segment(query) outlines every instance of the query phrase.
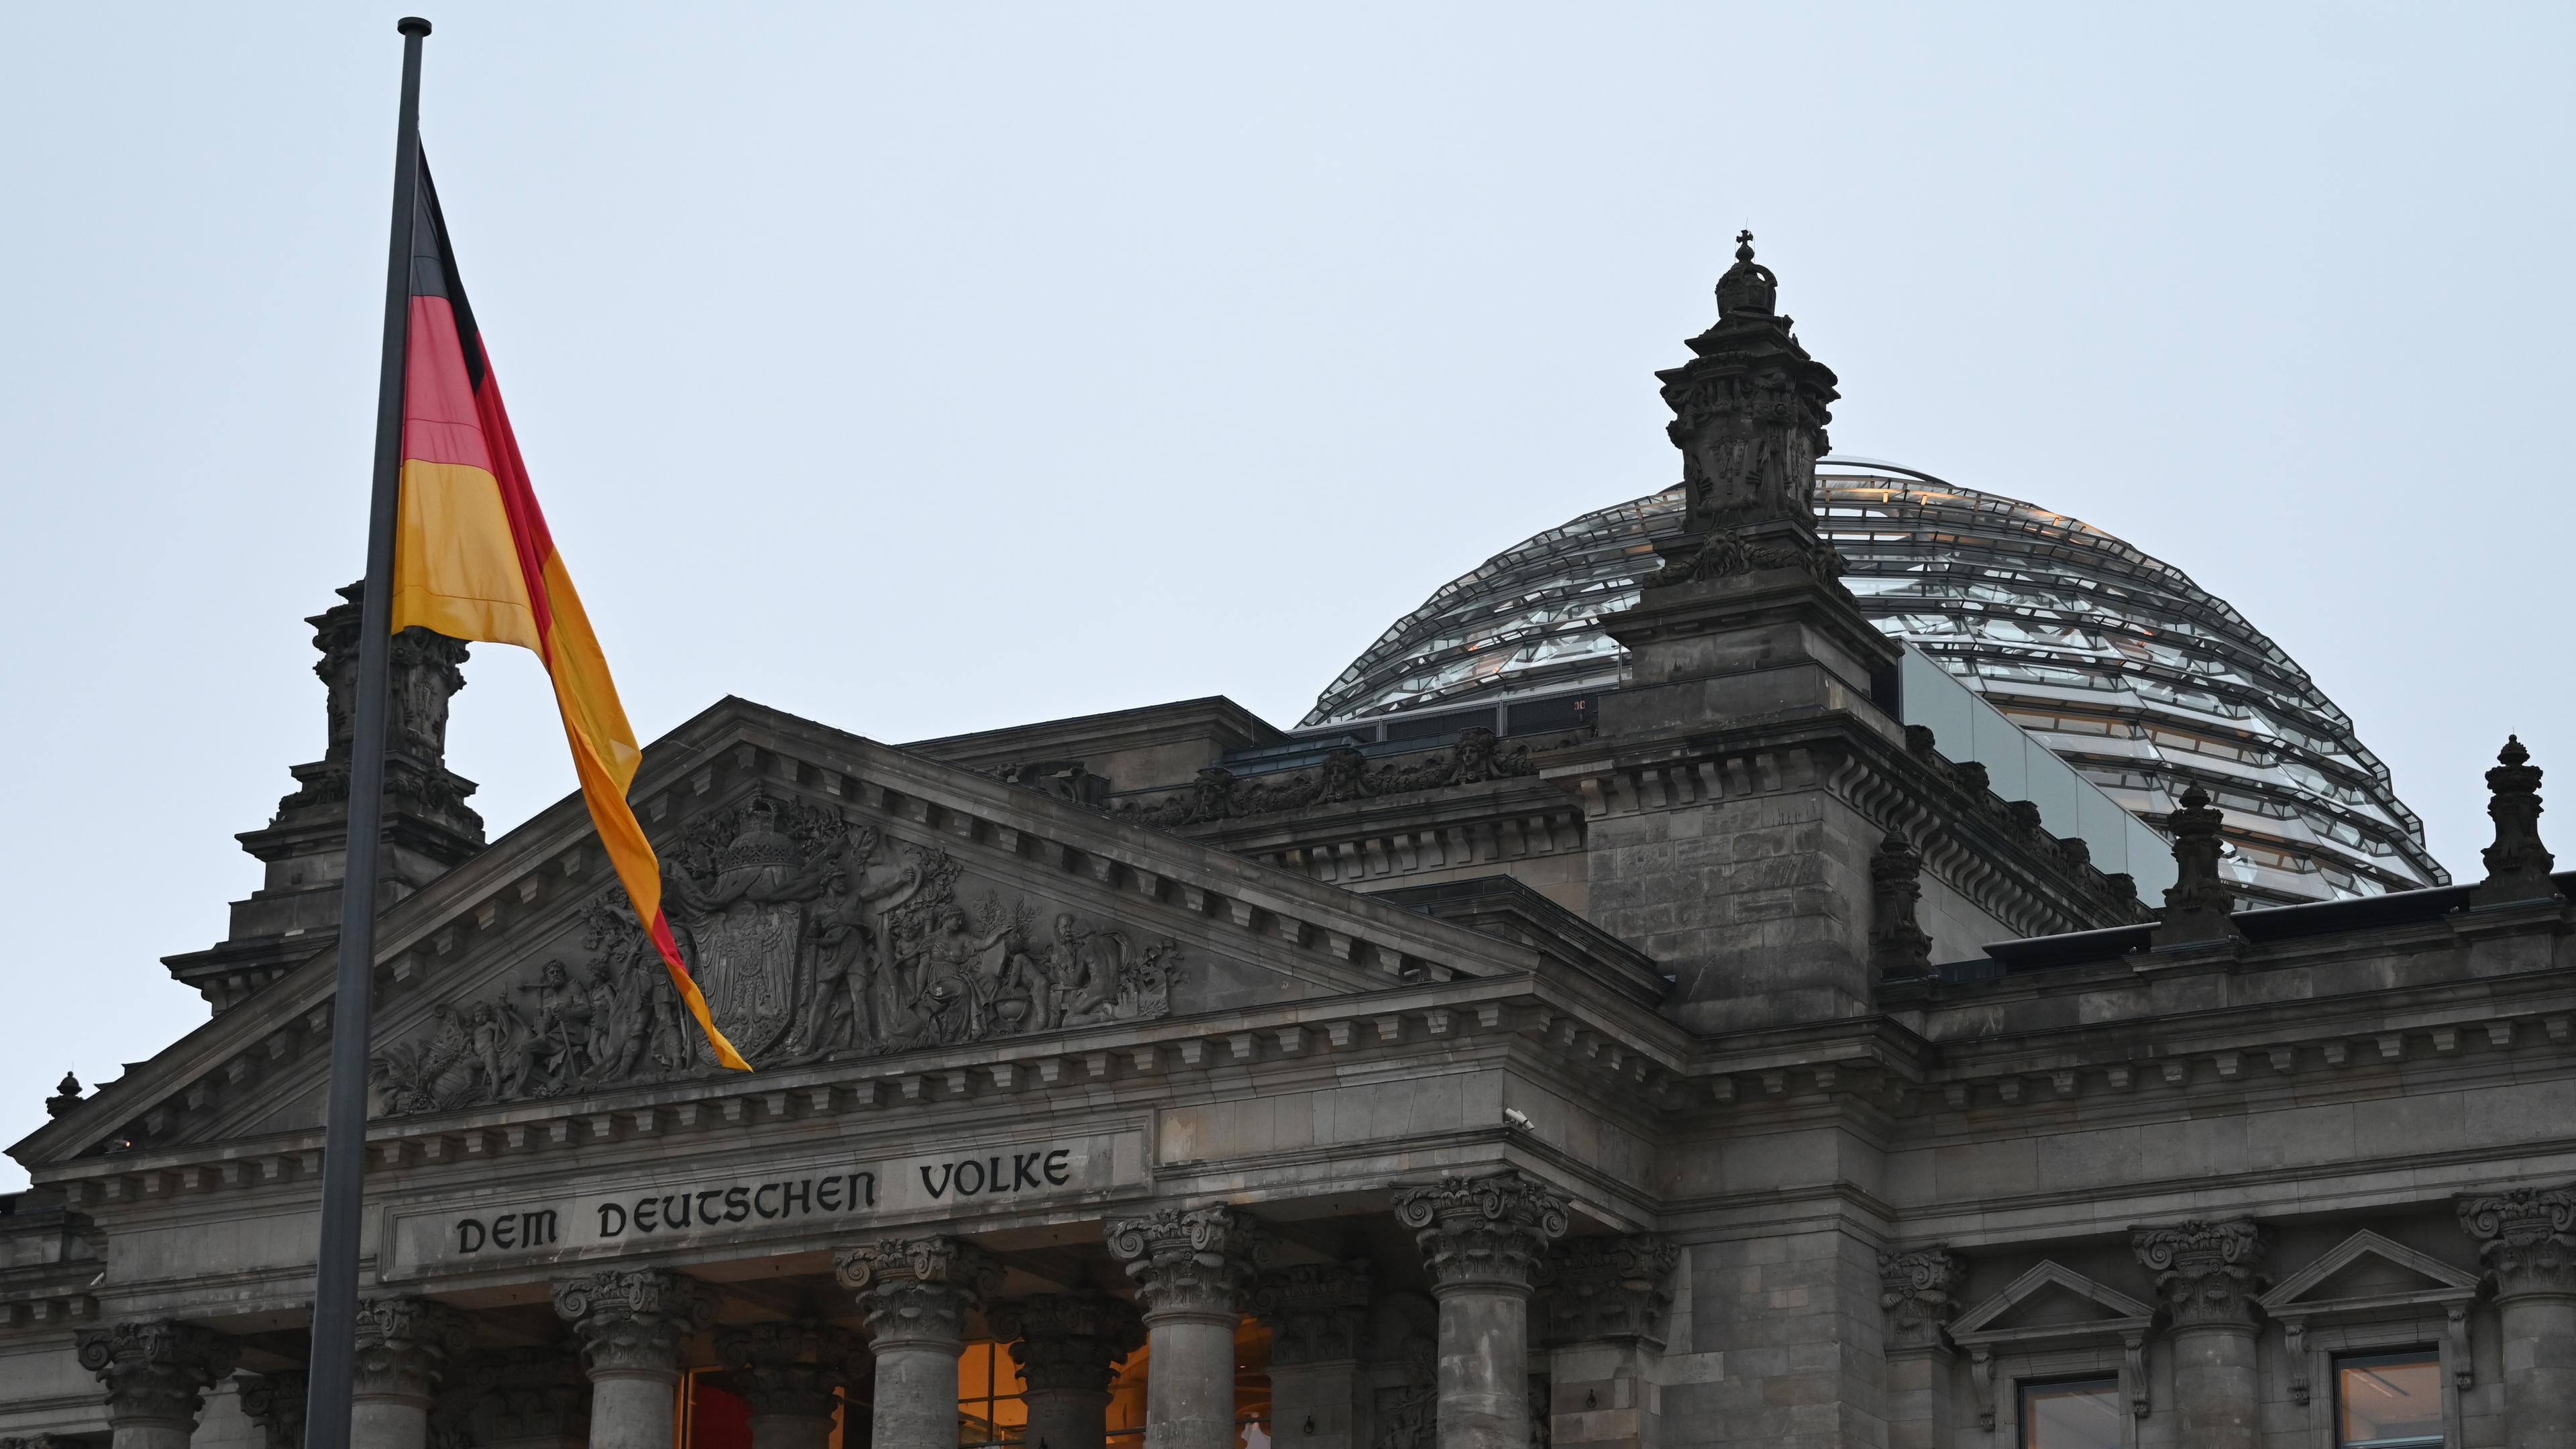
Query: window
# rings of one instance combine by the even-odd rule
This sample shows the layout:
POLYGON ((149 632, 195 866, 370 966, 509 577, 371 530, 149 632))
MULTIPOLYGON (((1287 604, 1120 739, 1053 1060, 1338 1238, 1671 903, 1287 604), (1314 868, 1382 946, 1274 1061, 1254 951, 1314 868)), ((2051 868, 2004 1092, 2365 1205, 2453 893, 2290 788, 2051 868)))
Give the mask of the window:
POLYGON ((2441 1369, 2437 1353, 2432 1348, 2404 1352, 2345 1357, 2336 1360, 2336 1406, 2339 1449, 2439 1449, 2444 1444, 2441 1369))
POLYGON ((2020 1388, 2019 1419, 2021 1430, 2021 1449, 2120 1449, 2122 1432, 2120 1390, 2116 1376, 2024 1385, 2020 1388))
POLYGON ((1006 1345, 988 1341, 967 1344, 958 1361, 958 1443, 962 1449, 1022 1443, 1027 1420, 1024 1382, 1006 1345))

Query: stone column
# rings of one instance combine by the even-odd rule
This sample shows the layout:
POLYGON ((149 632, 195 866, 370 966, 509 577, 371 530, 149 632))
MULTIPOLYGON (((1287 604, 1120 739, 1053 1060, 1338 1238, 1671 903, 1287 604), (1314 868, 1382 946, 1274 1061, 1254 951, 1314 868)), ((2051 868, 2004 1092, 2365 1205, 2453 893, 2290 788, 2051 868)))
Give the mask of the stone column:
POLYGON ((1439 1310, 1437 1449, 1529 1449, 1530 1430, 1527 1403, 1527 1308, 1547 1246, 1571 1225, 1564 1197, 1512 1168, 1481 1177, 1448 1177, 1433 1185, 1397 1189, 1394 1202, 1398 1219, 1416 1231, 1439 1310))
POLYGON ((554 1286, 554 1310, 572 1326, 581 1343, 581 1363, 592 1385, 588 1442, 592 1449, 669 1449, 675 1441, 676 1386, 680 1377, 682 1338, 710 1323, 716 1307, 716 1294, 694 1279, 662 1269, 610 1270, 559 1282, 554 1286))
POLYGON ((1165 1210, 1147 1217, 1112 1221, 1107 1230, 1109 1248, 1136 1284, 1149 1339, 1146 1449, 1232 1449, 1235 1438, 1235 1335, 1258 1269, 1270 1253, 1271 1237, 1259 1220, 1228 1206, 1165 1210))
POLYGON ((1948 1444, 1952 1406, 1953 1352, 1946 1340, 1946 1328, 1960 1307, 1956 1295, 1964 1280, 1967 1261, 1939 1245, 1916 1251, 1879 1254, 1883 1306, 1888 1322, 1886 1410, 1889 1449, 1939 1449, 1948 1444))
POLYGON ((987 1312, 997 1337, 1010 1343, 1010 1351, 1024 1381, 1027 1421, 1022 1442, 1030 1449, 1104 1449, 1109 1386, 1115 1366, 1145 1342, 1145 1331, 1135 1306, 1105 1293, 1086 1292, 995 1301, 987 1312))
POLYGON ((2477 1241, 2493 1288, 2501 1322, 2506 1449, 2532 1449, 2576 1443, 2576 1235, 2576 1189, 2520 1189, 2497 1194, 2462 1197, 2455 1202, 2462 1229, 2477 1241))
POLYGON ((280 1371, 243 1380, 237 1393, 244 1415, 262 1430, 264 1449, 302 1449, 309 1378, 302 1371, 280 1371))
POLYGON ((1673 1297, 1670 1280, 1680 1251, 1654 1234, 1570 1239, 1557 1245, 1544 1310, 1547 1342, 1552 1346, 1549 1381, 1554 1404, 1534 1407, 1546 1422, 1551 1449, 1648 1449, 1657 1442, 1661 1390, 1654 1371, 1665 1342, 1667 1316, 1673 1297))
POLYGON ((957 1361, 963 1349, 968 1319, 1000 1285, 1002 1266, 979 1248, 951 1237, 896 1240, 841 1251, 836 1258, 839 1281, 854 1292, 866 1323, 875 1359, 871 1449, 953 1449, 957 1442, 957 1361))
POLYGON ((2133 1247, 2141 1263, 2156 1273, 2157 1288, 2169 1310, 2178 1442, 2200 1449, 2262 1449, 2254 1299, 2262 1284, 2255 1271, 2269 1243, 2250 1218, 2222 1222, 2187 1221, 2172 1227, 2133 1230, 2133 1247))
POLYGON ((203 1393, 229 1376, 238 1361, 239 1349, 229 1338, 192 1325, 163 1321, 118 1323, 103 1329, 81 1331, 76 1337, 78 1362, 105 1383, 112 1449, 187 1449, 203 1406, 203 1393))
POLYGON ((576 1449, 588 1442, 590 1391, 578 1361, 561 1348, 521 1347, 480 1351, 450 1364, 445 1385, 431 1411, 432 1426, 442 1444, 471 1444, 478 1449, 576 1449))
POLYGON ((1271 1332, 1272 1440, 1281 1449, 1369 1449, 1355 1443, 1360 1361, 1369 1351, 1372 1283, 1367 1262, 1359 1261, 1336 1265, 1302 1265, 1262 1276, 1254 1292, 1253 1310, 1271 1332))
POLYGON ((732 1383, 750 1407, 753 1449, 825 1449, 830 1437, 837 1394, 866 1350, 855 1336, 821 1321, 789 1321, 722 1329, 716 1337, 717 1355, 731 1370, 732 1383))
POLYGON ((362 1299, 358 1308, 350 1443, 372 1449, 427 1449, 429 1411, 447 1363, 471 1349, 475 1323, 463 1313, 434 1301, 407 1296, 362 1299))

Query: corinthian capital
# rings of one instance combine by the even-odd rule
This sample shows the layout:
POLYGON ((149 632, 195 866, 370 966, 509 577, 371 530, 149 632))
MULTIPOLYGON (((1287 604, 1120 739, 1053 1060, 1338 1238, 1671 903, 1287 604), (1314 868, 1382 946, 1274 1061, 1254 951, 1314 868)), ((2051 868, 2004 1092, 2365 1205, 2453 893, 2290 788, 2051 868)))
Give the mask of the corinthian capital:
POLYGON ((1529 1292, 1534 1288, 1548 1245, 1570 1228, 1569 1204, 1562 1195, 1512 1168, 1483 1176, 1443 1178, 1435 1184, 1398 1189, 1394 1194, 1396 1217, 1416 1233, 1436 1295, 1456 1288, 1529 1292))
POLYGON ((1135 1305, 1104 1293, 1086 1292, 999 1300, 988 1307, 988 1317, 998 1336, 1006 1342, 1030 1392, 1036 1393, 1063 1391, 1106 1392, 1115 1366, 1146 1341, 1142 1323, 1135 1305))
POLYGON ((1255 1313, 1272 1331, 1271 1363, 1281 1367, 1360 1359, 1367 1352, 1371 1278, 1366 1261, 1343 1264, 1299 1265, 1261 1277, 1252 1300, 1255 1313))
POLYGON ((357 1310, 354 1390, 360 1396, 415 1400, 426 1405, 434 1394, 446 1363, 471 1349, 475 1331, 474 1320, 456 1309, 427 1299, 405 1296, 362 1299, 357 1310))
POLYGON ((839 1282, 854 1293, 873 1341, 880 1350, 897 1345, 954 1346, 964 1342, 967 1320, 1000 1285, 1003 1266, 976 1246, 951 1237, 893 1240, 842 1250, 835 1259, 839 1282))
POLYGON ((864 1357, 864 1346, 856 1336, 822 1321, 786 1321, 725 1328, 716 1333, 717 1356, 728 1366, 733 1387, 749 1404, 754 1417, 793 1417, 824 1421, 832 1418, 837 1390, 852 1378, 853 1365, 864 1357))
POLYGON ((1545 1310, 1550 1340, 1558 1344, 1602 1340, 1641 1340, 1658 1345, 1664 1343, 1666 1315, 1673 1297, 1669 1282, 1680 1250, 1659 1236, 1639 1235, 1574 1239, 1558 1244, 1552 1262, 1545 1310))
POLYGON ((2462 1230, 2479 1241, 2481 1257, 2500 1297, 2527 1294, 2576 1294, 2576 1202, 2576 1190, 2565 1188, 2517 1188, 2494 1194, 2462 1196, 2455 1203, 2462 1230))
POLYGON ((190 1325, 166 1321, 121 1323, 77 1334, 77 1360, 107 1386, 109 1419, 113 1426, 158 1425, 192 1429, 203 1404, 203 1393, 230 1374, 240 1357, 237 1345, 227 1337, 190 1325))
POLYGON ((1879 1253, 1878 1261, 1883 1290, 1881 1302, 1889 1323, 1888 1347, 1892 1350, 1940 1347, 1946 1327, 1960 1308, 1955 1295, 1965 1276, 1966 1260, 1949 1252, 1943 1244, 1903 1253, 1879 1253))
POLYGON ((581 1343, 583 1366, 593 1379, 615 1376, 671 1377, 678 1373, 682 1337, 708 1325, 716 1309, 716 1295, 699 1281, 661 1269, 619 1270, 611 1269, 555 1283, 554 1304, 558 1316, 571 1323, 581 1343))
POLYGON ((2261 1229, 2250 1218, 2219 1222, 2188 1221, 2172 1226, 2133 1229, 2133 1247, 2140 1262, 2155 1273, 2158 1290, 2170 1309, 2173 1326, 2180 1328, 2202 1325, 2251 1325, 2253 1298, 2261 1285, 2256 1269, 2269 1244, 2261 1229))
MULTIPOLYGON (((246 1417, 261 1428, 265 1449, 302 1449, 309 1380, 304 1372, 290 1370, 259 1375, 239 1382, 239 1404, 246 1417)), ((0 1449, 9 1443, 0 1439, 0 1449)))
POLYGON ((1138 1293, 1146 1322, 1187 1316, 1233 1318, 1246 1308, 1254 1276, 1270 1255, 1274 1243, 1267 1228, 1249 1214, 1228 1206, 1165 1210, 1146 1217, 1111 1221, 1106 1232, 1112 1257, 1124 1262, 1138 1293))

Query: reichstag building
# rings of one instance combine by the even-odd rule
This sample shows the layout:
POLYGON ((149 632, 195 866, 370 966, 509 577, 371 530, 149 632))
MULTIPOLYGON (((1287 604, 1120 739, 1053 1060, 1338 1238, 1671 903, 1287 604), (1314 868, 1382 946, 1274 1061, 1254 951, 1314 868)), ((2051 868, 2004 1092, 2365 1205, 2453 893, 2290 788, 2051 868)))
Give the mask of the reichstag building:
MULTIPOLYGON (((760 1070, 716 1070, 637 930, 577 796, 490 841, 443 749, 465 646, 415 630, 398 641, 366 1186, 356 1442, 399 1449, 2553 1449, 2576 1444, 2576 916, 2539 831, 2541 772, 2516 742, 2441 788, 2489 787, 2495 836, 2476 880, 2451 880, 2350 718, 2255 625, 2169 563, 2046 508, 1828 450, 1836 376, 1802 347, 1747 236, 1717 288, 1717 318, 1661 376, 1680 482, 1509 547, 1393 625, 1287 729, 1212 697, 894 746, 729 697, 650 746, 632 798, 666 865, 666 907, 720 1025, 760 1070)), ((14 1155, 35 1185, 0 1202, 0 1446, 287 1449, 300 1444, 358 625, 347 602, 314 617, 329 745, 244 845, 265 872, 219 943, 166 960, 209 1020, 111 1083, 66 1082, 14 1155)))

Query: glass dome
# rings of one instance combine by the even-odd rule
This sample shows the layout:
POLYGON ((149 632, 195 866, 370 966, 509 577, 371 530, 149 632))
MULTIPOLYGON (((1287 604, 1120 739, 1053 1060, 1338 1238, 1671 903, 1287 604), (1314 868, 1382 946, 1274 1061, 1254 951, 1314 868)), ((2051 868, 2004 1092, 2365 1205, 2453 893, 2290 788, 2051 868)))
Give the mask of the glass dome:
MULTIPOLYGON (((2351 721, 2288 655, 2233 609, 2175 568, 2084 522, 1889 464, 1838 458, 1820 465, 1817 524, 1850 565, 1843 582, 1878 629, 1915 647, 2131 812, 2151 822, 2168 813, 2187 784, 2200 783, 2230 815, 2230 874, 2249 901, 2303 901, 2369 895, 2448 882, 2423 845, 2419 819, 2395 796, 2386 767, 2357 740, 2351 721)), ((1683 501, 1677 488, 1596 511, 1522 542, 1441 589, 1392 627, 1321 694, 1304 727, 1345 724, 1409 710, 1617 686, 1625 656, 1598 621, 1635 600, 1639 576, 1656 566, 1655 543, 1680 531, 1683 501)))

